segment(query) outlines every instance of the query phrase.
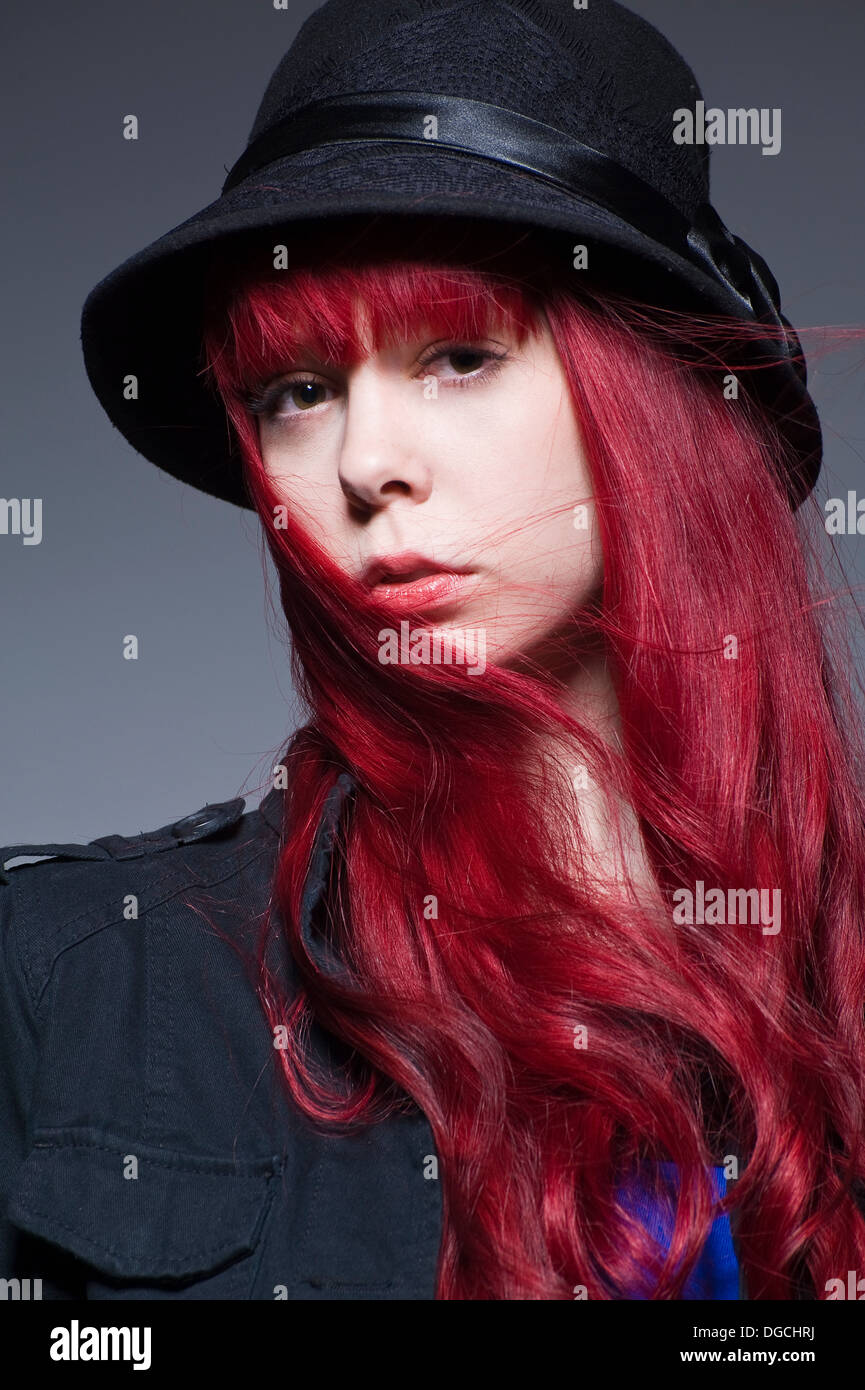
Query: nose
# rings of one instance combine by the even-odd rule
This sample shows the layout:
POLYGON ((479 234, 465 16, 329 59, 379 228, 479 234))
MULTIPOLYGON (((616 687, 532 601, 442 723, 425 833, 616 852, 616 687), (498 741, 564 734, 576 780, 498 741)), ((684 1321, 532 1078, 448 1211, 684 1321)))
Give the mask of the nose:
POLYGON ((348 499, 367 508, 380 508, 401 497, 421 503, 431 494, 432 473, 424 454, 424 433, 420 417, 422 408, 422 386, 370 358, 354 370, 346 388, 347 396, 339 463, 339 482, 348 499))

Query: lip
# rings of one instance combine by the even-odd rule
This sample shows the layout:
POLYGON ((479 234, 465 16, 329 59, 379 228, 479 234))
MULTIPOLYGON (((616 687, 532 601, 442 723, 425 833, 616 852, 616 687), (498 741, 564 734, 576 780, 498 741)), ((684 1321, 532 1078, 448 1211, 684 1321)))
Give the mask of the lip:
POLYGON ((430 557, 417 552, 407 550, 390 555, 385 554, 372 557, 361 573, 360 582, 370 588, 386 578, 393 576, 392 583, 404 583, 427 575, 444 572, 455 573, 465 573, 465 568, 448 563, 440 563, 430 557))
POLYGON ((374 601, 394 611, 406 612, 433 608, 462 599, 467 589, 476 579, 476 575, 443 571, 410 582, 399 584, 377 584, 372 591, 374 601))
POLYGON ((440 563, 418 553, 407 551, 395 555, 374 557, 363 570, 361 580, 375 602, 398 611, 407 611, 434 607, 461 597, 477 576, 465 567, 440 563))

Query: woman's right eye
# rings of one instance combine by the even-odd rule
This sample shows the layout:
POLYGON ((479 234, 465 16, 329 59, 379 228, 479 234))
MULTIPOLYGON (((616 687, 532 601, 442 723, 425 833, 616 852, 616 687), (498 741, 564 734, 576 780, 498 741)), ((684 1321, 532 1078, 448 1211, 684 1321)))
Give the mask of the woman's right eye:
POLYGON ((308 412, 323 402, 320 395, 334 389, 316 379, 309 377, 302 377, 287 380, 283 379, 260 392, 247 394, 246 405, 250 412, 265 418, 283 420, 308 412), (286 401, 296 409, 276 408, 286 401))

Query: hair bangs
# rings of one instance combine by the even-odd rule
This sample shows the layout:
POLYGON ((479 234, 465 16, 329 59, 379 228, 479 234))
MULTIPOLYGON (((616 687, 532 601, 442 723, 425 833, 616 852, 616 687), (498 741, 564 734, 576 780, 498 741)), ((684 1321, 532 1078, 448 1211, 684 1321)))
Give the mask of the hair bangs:
POLYGON ((518 346, 541 329, 543 314, 540 305, 524 287, 495 274, 464 268, 390 261, 379 265, 304 267, 262 278, 252 276, 235 284, 222 310, 208 296, 207 356, 216 387, 221 393, 236 396, 262 385, 301 356, 312 354, 323 364, 349 369, 371 354, 389 346, 428 335, 469 345, 501 331, 513 336, 518 346), (220 342, 214 341, 214 326, 221 321, 220 342))

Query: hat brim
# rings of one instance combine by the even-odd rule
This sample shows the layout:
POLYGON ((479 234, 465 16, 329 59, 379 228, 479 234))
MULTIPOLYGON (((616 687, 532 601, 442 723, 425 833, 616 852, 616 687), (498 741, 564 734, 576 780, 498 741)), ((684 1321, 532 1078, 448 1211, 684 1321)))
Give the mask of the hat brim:
MULTIPOLYGON (((86 371, 94 391, 113 424, 140 454, 169 474, 209 494, 242 507, 251 507, 224 411, 200 377, 203 280, 210 254, 216 243, 257 230, 365 214, 461 217, 547 229, 614 253, 631 287, 650 301, 741 319, 742 304, 727 286, 601 206, 566 192, 541 177, 463 152, 434 147, 356 143, 321 147, 288 156, 249 178, 121 264, 90 291, 82 310, 81 337, 86 371), (125 398, 124 377, 137 378, 137 399, 125 398)), ((800 458, 800 473, 793 485, 805 495, 813 485, 820 467, 820 424, 805 387, 797 391, 788 370, 767 369, 759 375, 800 458)))

